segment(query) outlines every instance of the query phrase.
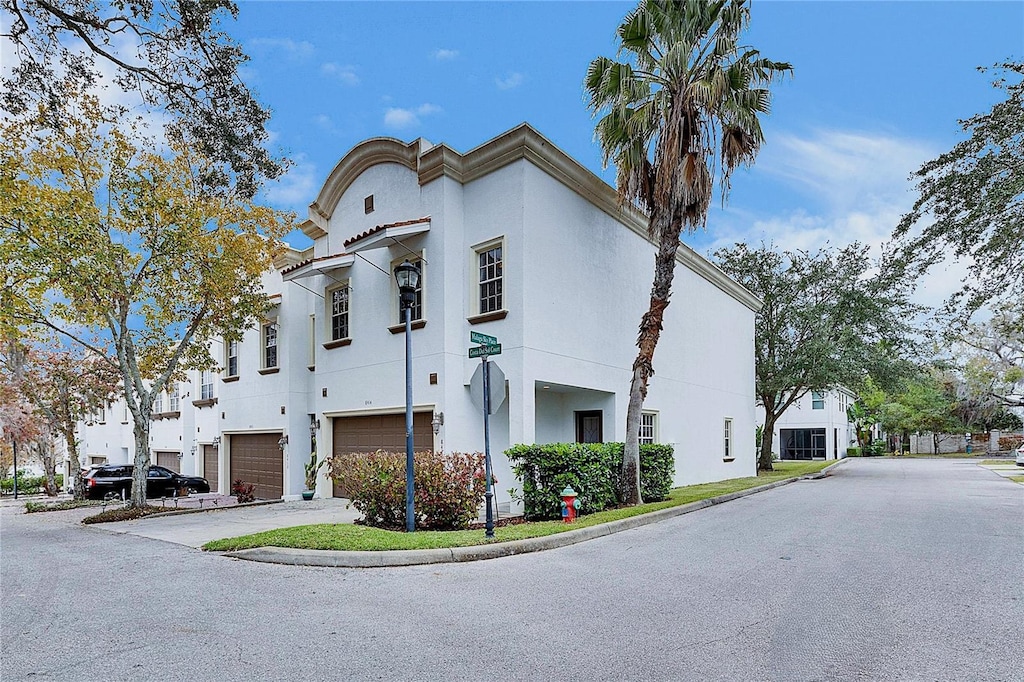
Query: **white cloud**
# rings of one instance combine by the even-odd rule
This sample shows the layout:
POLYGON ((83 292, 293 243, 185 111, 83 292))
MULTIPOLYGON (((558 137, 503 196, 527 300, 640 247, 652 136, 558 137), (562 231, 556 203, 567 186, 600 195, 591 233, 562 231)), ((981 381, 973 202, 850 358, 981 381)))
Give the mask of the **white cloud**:
MULTIPOLYGON (((722 213, 713 232, 715 239, 707 248, 708 254, 738 242, 753 245, 772 242, 778 250, 816 250, 826 246, 840 248, 856 241, 870 247, 870 256, 876 260, 881 258, 901 217, 911 208, 916 195, 910 174, 939 152, 921 140, 857 131, 819 130, 808 136, 775 133, 755 164, 756 171, 766 171, 813 199, 804 206, 770 215, 731 208, 722 213)), ((914 301, 935 308, 960 287, 960 282, 967 273, 968 263, 951 261, 937 265, 919 281, 914 301)))
POLYGON ((273 50, 284 52, 289 57, 295 59, 306 59, 312 56, 315 52, 315 48, 313 44, 305 40, 299 41, 295 41, 289 38, 256 38, 246 42, 246 47, 273 50))
POLYGON ((384 120, 384 124, 390 128, 399 129, 405 129, 415 127, 420 124, 420 117, 439 113, 443 110, 438 106, 429 103, 425 103, 413 109, 397 108, 389 108, 385 111, 384 120))
POLYGON ((348 86, 354 86, 360 84, 360 80, 355 71, 355 67, 350 65, 340 65, 333 62, 328 62, 321 65, 320 70, 322 74, 335 79, 348 86))
POLYGON ((438 61, 450 61, 455 59, 460 55, 458 50, 440 48, 433 51, 432 57, 438 61))
POLYGON ((517 72, 513 72, 502 78, 496 78, 495 81, 496 86, 501 90, 509 90, 517 87, 522 83, 524 78, 522 74, 517 72))
POLYGON ((294 165, 290 167, 287 173, 276 181, 267 183, 264 190, 264 195, 269 202, 280 208, 299 209, 307 205, 314 199, 317 188, 318 175, 316 167, 305 155, 300 154, 293 158, 294 165))

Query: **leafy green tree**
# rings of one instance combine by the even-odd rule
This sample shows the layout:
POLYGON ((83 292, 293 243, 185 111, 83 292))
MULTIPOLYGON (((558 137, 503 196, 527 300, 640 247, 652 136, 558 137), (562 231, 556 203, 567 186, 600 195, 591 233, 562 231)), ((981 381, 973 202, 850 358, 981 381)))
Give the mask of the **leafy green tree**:
POLYGON ((40 122, 55 130, 68 124, 61 117, 66 113, 60 104, 97 84, 101 70, 113 68, 118 87, 137 92, 148 105, 165 109, 173 118, 170 134, 224 167, 213 167, 205 180, 220 183, 227 181, 226 168, 234 175, 237 191, 249 198, 255 193, 261 178, 277 178, 283 171, 282 162, 271 157, 264 147, 268 137, 265 127, 271 113, 257 102, 240 77, 240 68, 248 59, 237 44, 219 28, 222 20, 238 16, 238 7, 230 0, 171 0, 157 3, 147 0, 0 0, 0 6, 5 14, 4 53, 10 70, 2 80, 2 108, 17 116, 37 117, 40 105, 45 116, 40 122))
POLYGON ((904 389, 884 408, 886 416, 882 423, 906 434, 912 432, 931 433, 933 440, 933 452, 938 452, 941 435, 960 430, 960 426, 953 414, 953 407, 955 399, 951 384, 944 379, 939 371, 933 370, 920 373, 917 377, 906 382, 904 389))
POLYGON ((191 147, 173 142, 166 152, 138 135, 129 122, 100 107, 93 97, 63 103, 66 128, 42 132, 30 122, 15 120, 0 124, 0 277, 4 284, 0 313, 0 331, 8 338, 21 336, 33 328, 45 328, 94 352, 118 371, 123 393, 134 419, 135 459, 132 505, 145 506, 145 483, 150 461, 149 432, 154 399, 183 369, 213 367, 206 340, 218 336, 234 337, 261 319, 268 303, 260 277, 270 266, 278 238, 288 230, 289 218, 226 189, 212 194, 201 178, 215 166, 191 147), (100 337, 110 353, 91 339, 100 337))
POLYGON ((713 253, 720 268, 764 301, 755 323, 755 353, 756 401, 766 412, 759 457, 759 469, 771 470, 774 427, 780 415, 809 391, 822 391, 840 385, 859 390, 868 375, 894 375, 913 349, 907 323, 914 308, 907 300, 907 290, 894 286, 891 280, 868 277, 871 265, 865 247, 856 243, 839 250, 779 252, 767 244, 754 249, 742 243, 713 253))
MULTIPOLYGON (((33 407, 33 416, 66 441, 74 483, 73 491, 77 500, 84 496, 76 432, 77 422, 90 413, 109 404, 120 392, 120 373, 100 356, 77 345, 61 348, 58 340, 50 338, 45 345, 36 341, 27 346, 12 340, 0 355, 0 371, 11 378, 7 385, 33 407)), ((47 492, 52 495, 56 494, 53 448, 48 444, 41 451, 47 482, 47 492)))
POLYGON ((791 65, 762 58, 757 50, 740 44, 740 38, 751 18, 747 0, 687 0, 682 2, 646 0, 627 15, 617 30, 623 62, 601 56, 591 62, 584 82, 591 110, 599 118, 594 133, 602 148, 605 163, 615 163, 620 202, 635 203, 649 213, 648 235, 657 247, 650 304, 640 323, 626 423, 626 443, 623 461, 622 498, 628 505, 641 502, 639 475, 639 436, 642 408, 653 367, 653 360, 672 286, 682 229, 693 230, 704 226, 716 179, 720 184, 724 201, 733 169, 753 162, 764 139, 758 116, 768 113, 770 100, 767 84, 791 70, 791 65))
MULTIPOLYGON (((951 255, 969 261, 971 276, 948 305, 968 314, 987 304, 1018 304, 1024 297, 1024 172, 1024 62, 1007 62, 996 66, 1000 76, 993 85, 1006 93, 1006 99, 994 105, 989 112, 960 121, 962 127, 971 137, 956 144, 953 149, 926 163, 915 173, 919 195, 911 211, 904 216, 894 232, 895 247, 886 265, 895 272, 918 276, 929 267, 951 255)), ((1014 320, 1016 330, 1024 333, 1024 315, 1014 320)))

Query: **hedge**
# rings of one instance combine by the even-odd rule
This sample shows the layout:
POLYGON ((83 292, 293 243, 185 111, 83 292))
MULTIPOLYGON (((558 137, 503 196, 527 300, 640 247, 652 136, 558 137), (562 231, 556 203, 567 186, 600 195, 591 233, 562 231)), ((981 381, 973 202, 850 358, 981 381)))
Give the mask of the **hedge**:
MULTIPOLYGON (((45 492, 46 480, 46 476, 37 476, 25 475, 21 472, 18 473, 18 488, 19 494, 28 494, 45 492)), ((14 482, 13 476, 8 478, 0 479, 0 491, 4 494, 13 494, 14 482)), ((55 482, 59 491, 63 486, 63 475, 58 473, 55 477, 55 482)))
MULTIPOLYGON (((555 443, 540 445, 516 445, 505 452, 513 466, 513 471, 523 482, 524 515, 529 520, 557 518, 561 516, 561 491, 568 486, 578 493, 581 514, 593 513, 620 504, 619 489, 621 465, 624 449, 624 443, 555 443)), ((666 498, 672 486, 674 470, 673 447, 662 444, 645 444, 640 447, 641 494, 645 502, 662 500, 666 498)))

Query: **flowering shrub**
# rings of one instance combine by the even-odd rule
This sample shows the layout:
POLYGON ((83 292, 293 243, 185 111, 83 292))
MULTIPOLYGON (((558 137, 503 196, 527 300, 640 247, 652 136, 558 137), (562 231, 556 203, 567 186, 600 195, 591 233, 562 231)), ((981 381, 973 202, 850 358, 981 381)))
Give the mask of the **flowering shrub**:
MULTIPOLYGON (((445 530, 466 528, 476 514, 485 494, 484 457, 481 453, 438 453, 423 451, 414 454, 414 504, 417 528, 445 530)), ((400 528, 405 526, 405 454, 379 450, 371 453, 351 453, 332 456, 329 461, 330 477, 346 490, 352 505, 361 513, 366 524, 386 528, 400 528)))
POLYGON ((255 484, 246 483, 240 479, 237 479, 232 483, 231 494, 234 495, 239 503, 255 502, 255 484))

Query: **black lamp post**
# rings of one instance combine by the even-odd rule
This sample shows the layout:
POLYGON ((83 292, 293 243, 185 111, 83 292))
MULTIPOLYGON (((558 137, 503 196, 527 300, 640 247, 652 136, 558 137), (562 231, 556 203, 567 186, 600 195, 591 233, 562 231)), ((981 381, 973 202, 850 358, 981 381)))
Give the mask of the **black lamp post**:
POLYGON ((420 281, 420 269, 408 261, 404 262, 395 268, 394 272, 400 295, 400 307, 404 315, 406 356, 406 525, 407 532, 413 532, 415 528, 414 501, 414 469, 413 436, 411 342, 411 315, 420 281))

